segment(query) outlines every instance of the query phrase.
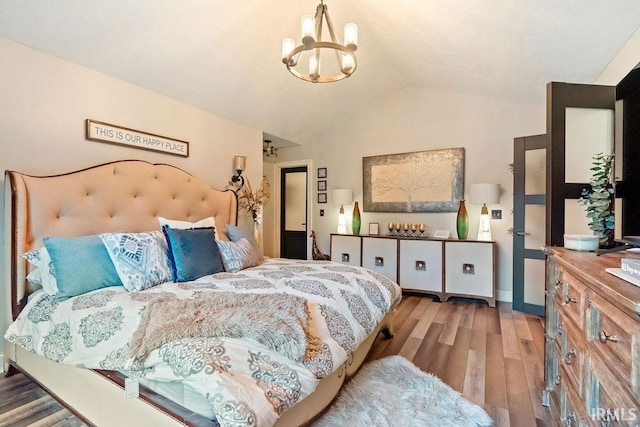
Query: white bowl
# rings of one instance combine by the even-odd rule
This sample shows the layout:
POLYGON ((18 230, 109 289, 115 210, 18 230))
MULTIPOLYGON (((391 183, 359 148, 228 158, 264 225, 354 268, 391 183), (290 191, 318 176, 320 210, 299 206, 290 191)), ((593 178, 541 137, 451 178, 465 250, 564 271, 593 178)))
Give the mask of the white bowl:
POLYGON ((580 251, 596 251, 599 246, 599 237, 592 235, 564 234, 564 248, 580 251))

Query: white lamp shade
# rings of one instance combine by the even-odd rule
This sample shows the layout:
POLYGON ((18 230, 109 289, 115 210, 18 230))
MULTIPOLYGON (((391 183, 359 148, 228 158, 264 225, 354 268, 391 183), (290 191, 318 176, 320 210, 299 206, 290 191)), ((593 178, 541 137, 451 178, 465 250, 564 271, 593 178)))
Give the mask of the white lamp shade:
POLYGON ((469 203, 474 204, 495 204, 499 203, 500 197, 500 188, 499 184, 485 183, 480 183, 476 184, 471 184, 470 189, 470 194, 469 203))
POLYGON ((332 203, 336 205, 351 204, 353 200, 352 190, 348 189, 333 189, 332 192, 332 203))

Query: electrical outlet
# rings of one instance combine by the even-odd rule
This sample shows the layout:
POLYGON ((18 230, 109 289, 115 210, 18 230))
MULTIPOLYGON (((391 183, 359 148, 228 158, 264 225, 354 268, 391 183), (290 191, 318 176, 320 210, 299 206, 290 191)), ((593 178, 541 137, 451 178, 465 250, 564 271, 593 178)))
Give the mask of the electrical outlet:
POLYGON ((502 219, 502 210, 491 210, 491 219, 502 219))

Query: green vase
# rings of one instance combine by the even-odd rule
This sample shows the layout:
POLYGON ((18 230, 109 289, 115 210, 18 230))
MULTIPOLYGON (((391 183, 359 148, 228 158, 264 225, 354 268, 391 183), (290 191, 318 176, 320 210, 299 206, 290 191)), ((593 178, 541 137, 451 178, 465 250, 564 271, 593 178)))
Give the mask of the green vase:
POLYGON ((457 218, 456 227, 457 231, 458 239, 467 239, 469 226, 469 221, 464 199, 460 199, 459 209, 457 214, 457 218))
POLYGON ((359 208, 358 201, 355 201, 352 218, 352 233, 355 235, 359 235, 361 226, 361 218, 359 208))

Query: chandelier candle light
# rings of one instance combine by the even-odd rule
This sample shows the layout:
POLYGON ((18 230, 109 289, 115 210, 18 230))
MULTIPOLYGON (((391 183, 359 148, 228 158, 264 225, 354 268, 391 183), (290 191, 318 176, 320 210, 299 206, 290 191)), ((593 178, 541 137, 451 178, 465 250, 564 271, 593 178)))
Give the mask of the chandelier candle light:
MULTIPOLYGON (((340 43, 336 37, 327 7, 322 0, 316 10, 315 17, 311 15, 302 16, 302 30, 301 45, 296 46, 293 38, 284 38, 282 45, 282 61, 293 75, 303 80, 315 83, 334 82, 348 77, 355 71, 357 64, 355 53, 357 49, 358 27, 353 23, 346 24, 344 30, 344 44, 340 43), (337 61, 337 67, 323 76, 321 72, 321 63, 322 52, 334 53, 337 61), (307 74, 297 69, 300 59, 304 56, 308 56, 309 69, 307 74), (323 24, 325 20, 331 41, 322 41, 323 24)), ((322 62, 327 62, 325 57, 322 62)))

